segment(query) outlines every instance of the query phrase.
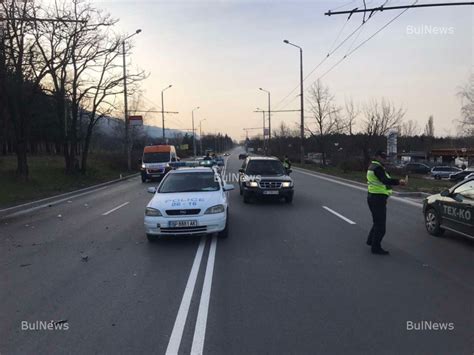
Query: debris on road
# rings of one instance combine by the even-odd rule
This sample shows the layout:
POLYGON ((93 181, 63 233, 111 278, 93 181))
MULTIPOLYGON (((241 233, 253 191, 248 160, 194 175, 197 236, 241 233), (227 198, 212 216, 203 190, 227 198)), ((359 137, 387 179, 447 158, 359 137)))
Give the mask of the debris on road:
POLYGON ((81 259, 83 262, 87 262, 88 260, 88 255, 81 255, 81 259))

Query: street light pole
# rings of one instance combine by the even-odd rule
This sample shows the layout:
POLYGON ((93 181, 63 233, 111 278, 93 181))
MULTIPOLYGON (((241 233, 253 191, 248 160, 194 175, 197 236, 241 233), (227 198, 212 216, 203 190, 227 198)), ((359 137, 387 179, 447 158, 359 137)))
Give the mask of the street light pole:
POLYGON ((260 108, 255 109, 262 112, 262 119, 263 135, 263 149, 266 155, 266 151, 265 136, 265 111, 260 109, 260 108))
POLYGON ((201 126, 202 122, 206 120, 207 119, 203 119, 201 120, 200 120, 199 124, 200 140, 200 153, 201 157, 203 155, 202 148, 202 128, 201 126))
POLYGON ((260 90, 267 93, 268 97, 268 127, 269 131, 268 136, 268 150, 272 149, 271 148, 271 96, 270 92, 262 88, 260 88, 260 90))
POLYGON ((304 82, 303 73, 303 49, 299 46, 292 43, 287 40, 282 41, 287 44, 291 45, 299 49, 300 55, 300 112, 301 116, 300 129, 300 160, 301 164, 304 164, 304 95, 303 80, 304 82))
POLYGON ((169 85, 161 91, 162 112, 162 128, 163 144, 166 144, 165 128, 165 124, 164 111, 165 111, 164 104, 164 91, 165 91, 173 86, 171 85, 169 85))
POLYGON ((200 108, 198 107, 197 107, 192 110, 192 123, 193 141, 193 152, 194 160, 196 157, 196 147, 195 136, 194 119, 194 111, 200 108))
POLYGON ((123 70, 124 92, 124 104, 125 126, 125 145, 127 160, 127 168, 129 172, 131 169, 131 148, 130 144, 129 123, 128 105, 127 92, 127 84, 126 61, 126 51, 125 42, 132 37, 140 33, 142 29, 138 29, 135 33, 123 39, 122 44, 123 66, 123 70))

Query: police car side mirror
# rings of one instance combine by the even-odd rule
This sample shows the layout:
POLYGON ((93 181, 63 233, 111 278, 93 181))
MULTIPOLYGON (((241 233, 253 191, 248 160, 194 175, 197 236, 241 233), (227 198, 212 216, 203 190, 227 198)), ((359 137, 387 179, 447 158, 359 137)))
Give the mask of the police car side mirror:
POLYGON ((155 194, 157 190, 157 188, 155 187, 148 187, 147 190, 148 194, 149 193, 155 194))
POLYGON ((450 192, 447 188, 446 190, 441 191, 440 195, 443 197, 448 197, 450 196, 450 192))
POLYGON ((225 184, 223 188, 224 191, 230 191, 235 189, 235 186, 232 184, 225 184))

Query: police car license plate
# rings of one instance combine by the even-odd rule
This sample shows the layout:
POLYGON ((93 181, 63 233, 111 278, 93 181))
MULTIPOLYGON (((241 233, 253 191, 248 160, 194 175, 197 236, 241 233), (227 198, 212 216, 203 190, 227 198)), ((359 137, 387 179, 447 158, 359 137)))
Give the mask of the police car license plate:
POLYGON ((277 190, 271 190, 267 191, 263 191, 263 194, 268 195, 278 195, 279 193, 279 191, 277 190))
POLYGON ((171 228, 190 227, 194 227, 198 225, 196 220, 188 220, 186 221, 170 221, 169 223, 169 227, 171 228))

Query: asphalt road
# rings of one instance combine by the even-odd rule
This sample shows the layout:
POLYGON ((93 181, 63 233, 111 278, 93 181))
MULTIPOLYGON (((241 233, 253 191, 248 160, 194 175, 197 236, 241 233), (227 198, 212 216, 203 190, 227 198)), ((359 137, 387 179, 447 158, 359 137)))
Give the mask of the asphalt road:
MULTIPOLYGON (((228 239, 212 237, 184 237, 148 243, 143 232, 143 210, 151 196, 145 189, 154 183, 143 184, 135 179, 23 216, 0 221, 0 354, 113 353, 176 353, 242 354, 472 354, 474 349, 473 282, 473 243, 448 233, 442 238, 431 237, 425 232, 420 206, 411 201, 392 198, 389 203, 388 232, 383 244, 391 252, 390 256, 372 255, 365 242, 371 223, 363 189, 294 169, 296 190, 293 204, 262 202, 244 205, 237 189, 230 193, 230 235, 228 239), (67 324, 68 330, 23 330, 22 325, 51 320, 67 324), (452 330, 407 330, 407 322, 423 322, 451 323, 452 330)), ((237 159, 238 149, 228 160, 227 173, 236 173, 241 163, 237 159)))

